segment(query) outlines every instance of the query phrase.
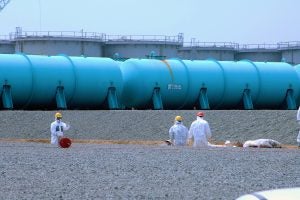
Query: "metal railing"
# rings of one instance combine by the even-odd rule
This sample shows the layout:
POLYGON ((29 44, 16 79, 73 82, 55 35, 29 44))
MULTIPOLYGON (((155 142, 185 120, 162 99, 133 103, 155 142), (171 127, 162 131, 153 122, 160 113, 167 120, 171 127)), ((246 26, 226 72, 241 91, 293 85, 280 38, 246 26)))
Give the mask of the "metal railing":
POLYGON ((193 42, 187 42, 183 43, 183 47, 191 47, 208 48, 228 48, 237 49, 239 44, 231 42, 195 42, 191 41, 193 42))
POLYGON ((300 47, 300 41, 291 41, 287 42, 282 42, 278 43, 278 47, 279 49, 290 48, 300 47))
POLYGON ((176 36, 154 35, 107 35, 103 33, 91 32, 87 32, 79 31, 81 32, 69 31, 15 31, 17 32, 10 33, 10 38, 16 39, 27 38, 41 38, 45 37, 66 38, 72 38, 89 39, 93 39, 100 40, 105 42, 110 41, 143 41, 164 42, 173 42, 182 43, 183 41, 183 36, 180 34, 176 36))
POLYGON ((69 38, 73 38, 90 39, 103 40, 105 39, 105 35, 104 33, 92 32, 87 32, 79 31, 81 32, 69 31, 22 31, 18 32, 10 33, 11 36, 15 39, 21 38, 38 37, 42 38, 43 37, 69 38))
POLYGON ((172 42, 179 43, 183 42, 180 38, 179 36, 174 36, 156 35, 106 35, 105 41, 125 41, 123 42, 130 41, 145 41, 162 42, 172 42))
POLYGON ((0 40, 7 40, 5 41, 10 40, 11 40, 10 36, 8 35, 0 35, 0 40))
POLYGON ((74 31, 24 31, 19 27, 13 32, 8 35, 0 35, 0 40, 5 40, 9 41, 18 39, 35 38, 66 38, 85 39, 89 39, 98 40, 104 42, 131 42, 129 41, 151 42, 178 43, 184 47, 214 48, 224 48, 238 50, 253 50, 257 49, 262 50, 278 50, 290 48, 300 48, 300 41, 296 41, 282 42, 275 44, 240 44, 232 42, 203 42, 195 41, 195 37, 189 42, 184 42, 184 38, 182 32, 175 36, 157 35, 107 35, 103 33, 94 32, 74 31))
POLYGON ((269 50, 274 50, 278 49, 278 44, 239 44, 238 46, 239 50, 250 50, 254 49, 269 50))
POLYGON ((253 50, 257 49, 268 50, 279 50, 291 48, 300 48, 300 41, 291 41, 289 42, 282 42, 275 44, 245 44, 239 45, 239 50, 253 50))

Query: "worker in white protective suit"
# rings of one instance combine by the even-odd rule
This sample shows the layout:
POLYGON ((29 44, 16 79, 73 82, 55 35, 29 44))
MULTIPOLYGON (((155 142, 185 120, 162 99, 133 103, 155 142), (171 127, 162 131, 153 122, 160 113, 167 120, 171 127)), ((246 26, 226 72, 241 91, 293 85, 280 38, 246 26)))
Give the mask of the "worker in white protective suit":
POLYGON ((70 126, 71 125, 65 124, 67 123, 62 122, 62 114, 58 112, 55 115, 55 121, 51 123, 51 128, 50 126, 51 134, 51 144, 59 145, 58 144, 60 139, 64 136, 64 132, 65 130, 69 130, 70 126))
POLYGON ((171 141, 173 145, 178 146, 183 146, 187 145, 188 134, 188 130, 187 127, 184 126, 182 120, 183 122, 183 118, 180 116, 176 116, 174 121, 175 121, 173 126, 169 129, 169 135, 170 141, 171 141))
POLYGON ((281 145, 278 141, 270 139, 258 139, 256 140, 250 140, 246 141, 243 145, 244 148, 247 147, 265 148, 281 148, 281 145))
POLYGON ((192 140, 192 139, 194 140, 193 145, 195 147, 204 147, 213 146, 207 141, 211 138, 212 134, 210 128, 210 127, 207 121, 203 119, 204 117, 204 112, 198 112, 197 115, 197 119, 193 122, 192 123, 189 130, 189 139, 192 140))
MULTIPOLYGON (((300 105, 297 112, 297 120, 300 125, 300 105)), ((299 146, 300 148, 300 129, 297 137, 298 148, 299 146)))

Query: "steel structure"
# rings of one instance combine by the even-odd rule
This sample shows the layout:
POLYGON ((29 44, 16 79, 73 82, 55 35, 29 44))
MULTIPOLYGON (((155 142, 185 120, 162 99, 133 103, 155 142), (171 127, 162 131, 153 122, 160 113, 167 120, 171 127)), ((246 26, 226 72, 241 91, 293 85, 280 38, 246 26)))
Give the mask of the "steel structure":
POLYGON ((9 0, 0 0, 0 11, 2 11, 6 5, 11 1, 9 0))

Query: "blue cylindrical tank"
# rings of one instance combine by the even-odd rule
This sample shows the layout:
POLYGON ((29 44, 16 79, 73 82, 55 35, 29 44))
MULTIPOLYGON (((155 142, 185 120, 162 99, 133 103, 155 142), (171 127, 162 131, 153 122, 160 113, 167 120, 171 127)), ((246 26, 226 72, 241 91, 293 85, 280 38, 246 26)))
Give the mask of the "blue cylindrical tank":
POLYGON ((251 100, 255 108, 280 108, 285 102, 286 95, 288 90, 293 90, 294 97, 298 98, 300 83, 296 72, 288 63, 273 63, 253 62, 246 60, 236 62, 230 61, 217 61, 213 60, 199 61, 195 61, 174 59, 162 61, 156 60, 142 60, 132 59, 127 61, 120 66, 123 75, 124 87, 124 92, 122 96, 123 102, 127 107, 142 108, 150 108, 154 88, 160 88, 163 104, 165 109, 170 109, 191 108, 199 103, 199 96, 201 88, 206 88, 207 98, 211 109, 243 108, 244 105, 245 91, 249 92, 246 97, 251 100))
MULTIPOLYGON (((295 68, 299 81, 300 79, 300 64, 295 66, 294 65, 294 70, 295 68)), ((296 97, 296 100, 297 106, 300 106, 300 93, 299 95, 294 97, 296 97)))
POLYGON ((137 108, 141 109, 150 108, 160 109, 161 101, 163 109, 189 109, 206 103, 203 98, 207 100, 210 109, 220 109, 241 108, 241 104, 250 102, 256 108, 281 108, 286 103, 289 109, 295 109, 295 104, 299 105, 300 95, 300 65, 293 67, 287 63, 271 62, 253 62, 246 60, 236 62, 211 60, 197 61, 174 59, 166 60, 144 59, 130 59, 124 62, 117 62, 109 58, 69 57, 64 55, 54 56, 43 56, 18 54, 12 55, 0 54, 0 80, 2 84, 0 91, 4 100, 3 107, 10 108, 12 98, 14 108, 32 108, 37 107, 52 108, 58 98, 59 105, 63 105, 61 100, 65 99, 68 108, 82 109, 91 108, 100 108, 105 104, 109 104, 109 108, 115 109, 118 105, 117 97, 122 97, 122 103, 128 108, 137 108), (63 89, 58 92, 58 88, 63 89))
POLYGON ((179 60, 170 60, 164 61, 152 59, 129 59, 124 62, 120 67, 122 72, 124 88, 122 97, 122 101, 125 106, 129 108, 152 108, 152 99, 153 93, 155 88, 159 88, 164 109, 179 109, 183 105, 186 100, 188 89, 188 72, 186 66, 179 60))
POLYGON ((116 93, 119 98, 122 93, 123 87, 123 83, 121 71, 118 63, 113 60, 109 58, 80 57, 69 57, 75 68, 76 83, 74 95, 70 103, 70 106, 76 108, 93 108, 101 106, 104 102, 108 94, 108 89, 112 87, 116 88, 116 93))
POLYGON ((200 89, 205 88, 207 89, 207 97, 211 108, 222 108, 237 107, 241 102, 243 97, 243 93, 245 89, 250 89, 253 97, 256 98, 258 94, 259 86, 259 82, 257 73, 254 67, 250 63, 244 62, 223 61, 219 62, 215 60, 195 61, 184 60, 184 62, 188 68, 190 84, 188 102, 187 107, 192 107, 196 103, 199 96, 200 89))
POLYGON ((299 96, 300 84, 300 80, 294 67, 287 63, 281 62, 254 62, 253 65, 255 65, 258 70, 259 74, 260 82, 260 91, 255 103, 257 108, 277 108, 283 104, 286 98, 287 90, 293 90, 293 95, 296 100, 299 96))
POLYGON ((243 62, 219 62, 214 60, 198 61, 173 59, 163 61, 155 60, 131 60, 124 63, 121 68, 123 74, 124 86, 123 102, 130 107, 144 108, 145 106, 150 104, 154 88, 157 87, 161 88, 162 100, 165 108, 169 109, 178 108, 191 108, 196 105, 200 94, 200 89, 207 88, 207 97, 211 108, 221 108, 234 107, 241 103, 244 89, 252 89, 252 94, 256 99, 259 89, 259 84, 257 72, 251 63, 243 62), (173 83, 174 89, 170 90, 173 83))
POLYGON ((222 70, 224 79, 224 94, 221 103, 216 108, 222 108, 238 107, 242 102, 243 98, 243 94, 246 89, 250 90, 252 100, 256 99, 259 92, 259 79, 258 74, 256 70, 251 63, 246 62, 242 61, 237 62, 229 61, 220 61, 219 64, 222 70))
POLYGON ((44 107, 48 107, 52 104, 55 104, 55 97, 58 85, 64 87, 64 92, 67 103, 71 99, 74 93, 75 87, 75 78, 73 66, 71 62, 63 56, 45 56, 29 55, 27 56, 32 66, 32 73, 33 81, 32 94, 29 102, 28 103, 28 107, 38 107, 41 105, 44 107))
POLYGON ((205 60, 201 61, 193 60, 195 61, 187 60, 181 61, 187 66, 189 81, 188 89, 187 100, 184 106, 186 108, 191 108, 198 103, 199 93, 202 88, 207 88, 207 96, 211 108, 215 108, 221 103, 225 88, 224 80, 223 71, 218 62, 213 60, 205 60))
MULTIPOLYGON (((63 94, 68 108, 100 108, 105 102, 108 96, 108 90, 113 88, 110 98, 111 102, 115 103, 114 106, 118 103, 117 98, 121 96, 123 85, 122 75, 118 63, 108 58, 96 58, 74 57, 69 57, 64 55, 54 56, 25 55, 21 54, 10 55, 0 54, 0 80, 3 85, 9 85, 14 108, 33 108, 37 107, 48 108, 52 108, 56 106, 56 102, 57 88, 63 88, 63 94)), ((3 91, 3 87, 0 88, 1 95, 3 91)))
POLYGON ((20 54, 0 54, 0 82, 1 80, 0 95, 3 91, 3 85, 8 85, 12 86, 11 94, 14 101, 14 107, 21 108, 26 105, 29 100, 31 96, 33 86, 32 67, 30 61, 27 57, 20 54))

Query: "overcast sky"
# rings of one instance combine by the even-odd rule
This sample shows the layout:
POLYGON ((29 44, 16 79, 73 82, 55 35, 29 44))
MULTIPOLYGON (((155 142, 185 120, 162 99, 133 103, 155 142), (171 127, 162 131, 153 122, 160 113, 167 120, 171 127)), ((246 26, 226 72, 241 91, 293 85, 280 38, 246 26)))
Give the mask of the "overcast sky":
POLYGON ((166 35, 171 36, 180 33, 184 33, 185 42, 189 42, 192 38, 204 42, 236 42, 242 44, 271 43, 275 43, 283 41, 300 41, 300 0, 146 0, 31 0, 12 0, 5 9, 0 12, 0 35, 6 35, 10 32, 14 32, 16 27, 22 27, 23 31, 79 31, 82 29, 88 32, 96 32, 105 33, 111 35, 166 35))

